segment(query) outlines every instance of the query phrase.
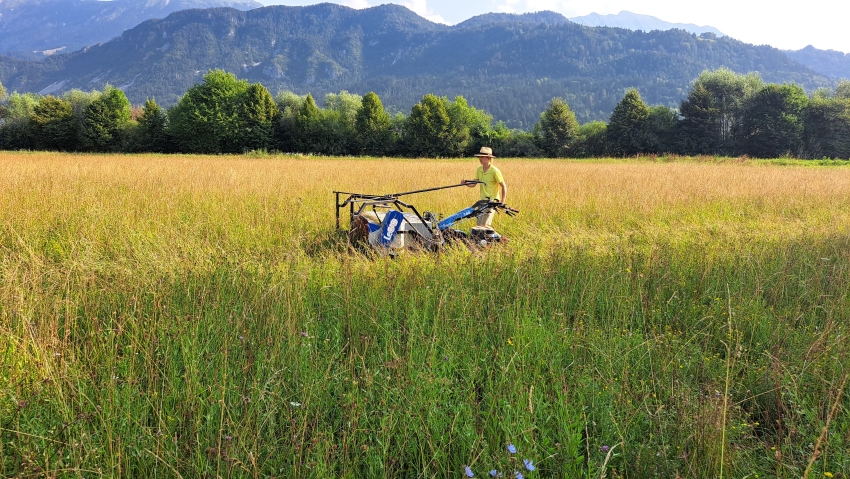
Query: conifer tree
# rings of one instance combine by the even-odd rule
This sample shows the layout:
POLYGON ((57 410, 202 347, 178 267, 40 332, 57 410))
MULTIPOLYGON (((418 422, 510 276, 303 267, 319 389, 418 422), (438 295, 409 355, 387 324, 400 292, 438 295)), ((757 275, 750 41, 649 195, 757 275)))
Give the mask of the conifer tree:
POLYGON ((539 134, 541 149, 550 157, 565 157, 569 155, 578 137, 579 126, 574 113, 562 98, 554 98, 541 115, 537 130, 539 134))
POLYGON ((274 127, 280 115, 279 108, 268 90, 262 84, 250 84, 247 89, 238 99, 239 128, 236 140, 236 146, 239 151, 246 151, 262 149, 268 150, 274 146, 274 127))
POLYGON ((630 89, 614 109, 611 116, 607 130, 607 143, 613 155, 620 156, 630 156, 646 152, 649 145, 649 125, 650 111, 635 89, 630 89))
POLYGON ((294 126, 293 137, 293 142, 295 150, 302 153, 314 153, 318 151, 318 145, 320 141, 317 133, 319 129, 320 111, 312 95, 308 94, 301 106, 298 112, 294 126))
POLYGON ((691 90, 686 100, 681 101, 680 113, 683 117, 677 127, 679 131, 679 140, 678 150, 686 154, 708 154, 717 152, 720 147, 720 110, 715 103, 711 94, 703 84, 695 84, 691 90))
POLYGON ((172 139, 168 133, 167 117, 165 113, 154 99, 148 99, 144 106, 142 114, 138 121, 137 138, 135 148, 138 151, 146 151, 150 152, 163 153, 171 151, 173 147, 172 143, 172 139))

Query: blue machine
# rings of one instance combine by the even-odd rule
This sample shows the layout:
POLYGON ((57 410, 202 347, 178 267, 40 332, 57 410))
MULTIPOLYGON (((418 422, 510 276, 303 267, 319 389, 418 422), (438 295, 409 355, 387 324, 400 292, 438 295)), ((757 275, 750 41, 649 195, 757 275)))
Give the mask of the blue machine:
POLYGON ((476 210, 473 206, 462 210, 438 222, 438 230, 443 231, 449 228, 459 221, 473 216, 476 210))
POLYGON ((385 247, 389 247, 402 227, 404 220, 405 222, 404 214, 400 211, 394 210, 396 211, 390 211, 383 219, 381 227, 381 234, 379 238, 379 243, 385 247))
POLYGON ((505 241, 493 228, 474 226, 467 232, 451 228, 460 221, 495 211, 500 211, 512 216, 520 212, 498 201, 482 200, 447 217, 440 219, 435 213, 427 212, 423 215, 412 205, 401 200, 401 196, 469 185, 470 181, 461 184, 387 195, 373 195, 335 191, 336 197, 336 214, 337 228, 340 229, 340 211, 348 206, 350 216, 349 237, 352 243, 366 242, 380 250, 393 254, 392 250, 412 248, 422 248, 435 251, 442 247, 445 243, 459 240, 471 245, 482 246, 505 241), (340 201, 342 195, 349 195, 344 201, 340 201))

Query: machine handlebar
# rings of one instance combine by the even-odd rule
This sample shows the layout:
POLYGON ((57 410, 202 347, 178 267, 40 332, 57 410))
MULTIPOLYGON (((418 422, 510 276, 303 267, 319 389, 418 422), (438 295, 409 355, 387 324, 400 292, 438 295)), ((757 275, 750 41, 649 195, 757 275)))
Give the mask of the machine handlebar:
POLYGON ((492 209, 501 210, 510 216, 514 216, 520 212, 518 209, 512 208, 506 204, 496 200, 481 200, 472 206, 476 210, 476 214, 484 211, 488 209, 492 209))

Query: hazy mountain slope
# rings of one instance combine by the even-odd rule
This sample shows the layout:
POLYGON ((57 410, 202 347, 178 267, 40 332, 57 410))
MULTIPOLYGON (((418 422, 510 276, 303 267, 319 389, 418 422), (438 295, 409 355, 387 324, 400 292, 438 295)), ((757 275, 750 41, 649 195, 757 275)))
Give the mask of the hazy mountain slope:
POLYGON ((559 13, 549 11, 519 14, 501 13, 489 13, 478 15, 458 24, 457 27, 479 27, 487 25, 500 24, 534 24, 532 25, 545 24, 553 25, 569 23, 571 21, 559 13))
POLYGON ((695 34, 712 33, 719 36, 724 36, 724 34, 714 27, 708 26, 701 26, 693 24, 687 24, 667 22, 653 16, 638 14, 626 11, 622 11, 617 14, 602 15, 595 13, 579 17, 573 17, 568 19, 576 23, 587 26, 601 26, 622 28, 645 31, 679 29, 695 34))
POLYGON ((488 22, 450 27, 429 22, 403 7, 388 5, 360 10, 329 4, 306 7, 268 7, 244 12, 232 9, 193 10, 177 12, 161 20, 149 20, 112 41, 71 54, 53 56, 42 62, 25 62, 0 59, 0 81, 10 90, 56 93, 72 88, 101 89, 107 82, 124 89, 132 102, 139 104, 149 97, 171 105, 209 69, 221 68, 266 85, 274 94, 283 88, 320 97, 326 93, 347 90, 361 94, 375 90, 387 106, 405 112, 426 93, 466 97, 473 104, 516 127, 531 127, 551 97, 564 96, 582 121, 606 119, 627 88, 636 86, 648 102, 677 106, 700 71, 727 66, 738 72, 760 71, 768 82, 796 82, 809 89, 831 84, 829 80, 796 63, 779 50, 764 46, 755 47, 729 38, 698 37, 680 30, 639 32, 615 28, 590 28, 571 23, 488 22))
POLYGON ((834 78, 839 78, 850 79, 850 54, 832 50, 820 50, 810 45, 801 50, 793 51, 785 51, 789 57, 819 73, 834 78))
POLYGON ((0 0, 0 52, 15 52, 18 56, 34 58, 57 52, 71 52, 86 46, 108 41, 144 21, 153 18, 162 18, 175 11, 193 8, 232 7, 244 10, 263 6, 254 0, 114 0, 108 1, 86 0, 0 0))

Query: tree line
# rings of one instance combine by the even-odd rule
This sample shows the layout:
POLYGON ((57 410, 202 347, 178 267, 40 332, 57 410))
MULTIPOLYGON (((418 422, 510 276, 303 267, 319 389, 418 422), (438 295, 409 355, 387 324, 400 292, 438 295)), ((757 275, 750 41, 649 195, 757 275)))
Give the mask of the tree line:
POLYGON ((645 154, 667 154, 818 158, 850 158, 850 81, 841 81, 834 89, 821 88, 809 94, 795 84, 766 84, 758 74, 737 74, 728 69, 702 72, 677 110, 662 106, 647 106, 636 89, 629 89, 613 110, 608 122, 595 121, 579 125, 568 103, 559 97, 551 100, 531 131, 510 129, 459 96, 453 100, 428 93, 406 114, 389 115, 375 92, 361 96, 345 92, 326 95, 321 108, 312 96, 284 92, 275 97, 260 83, 251 84, 219 69, 210 71, 171 108, 163 109, 151 98, 141 107, 133 107, 121 90, 108 86, 101 92, 70 91, 60 97, 13 93, 8 96, 0 84, 0 150, 26 149, 95 152, 135 152, 227 154, 260 150, 310 154, 430 157, 454 157, 471 155, 482 146, 492 146, 500 157, 624 157, 645 154))

